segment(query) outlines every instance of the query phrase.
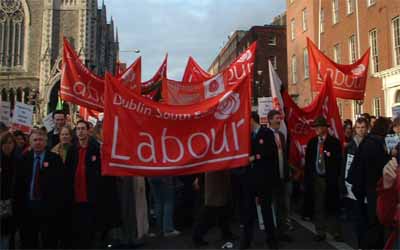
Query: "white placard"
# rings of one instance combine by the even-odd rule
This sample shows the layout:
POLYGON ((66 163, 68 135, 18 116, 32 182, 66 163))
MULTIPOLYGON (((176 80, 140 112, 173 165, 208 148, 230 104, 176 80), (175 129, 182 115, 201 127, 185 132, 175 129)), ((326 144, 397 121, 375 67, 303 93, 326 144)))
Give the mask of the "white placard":
POLYGON ((392 149, 394 149, 400 141, 400 139, 398 135, 394 134, 389 134, 385 137, 385 141, 388 152, 390 153, 392 149))
POLYGON ((94 127, 97 123, 97 119, 95 117, 91 116, 88 117, 88 122, 92 124, 93 126, 94 127))
POLYGON ((52 115, 54 114, 52 113, 48 114, 43 120, 43 125, 45 126, 47 131, 52 131, 54 129, 55 125, 52 115))
POLYGON ((267 124, 268 122, 267 115, 268 117, 269 110, 270 112, 273 108, 272 103, 272 97, 259 97, 258 100, 258 113, 260 117, 260 124, 267 124))
POLYGON ((0 121, 4 123, 7 126, 9 126, 11 118, 11 106, 10 102, 2 101, 0 103, 0 121))
POLYGON ((396 106, 392 107, 392 119, 393 119, 400 116, 400 105, 398 106, 396 106))
POLYGON ((32 129, 33 113, 34 106, 32 105, 25 104, 20 102, 16 102, 13 114, 12 123, 13 128, 16 129, 21 130, 21 131, 26 133, 30 133, 31 129, 32 129))

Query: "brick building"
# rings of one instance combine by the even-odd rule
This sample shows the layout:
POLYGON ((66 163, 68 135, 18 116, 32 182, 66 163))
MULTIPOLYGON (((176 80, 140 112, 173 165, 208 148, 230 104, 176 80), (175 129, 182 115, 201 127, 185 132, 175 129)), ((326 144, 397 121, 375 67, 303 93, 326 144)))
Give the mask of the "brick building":
POLYGON ((400 61, 400 1, 368 0, 287 0, 287 53, 289 88, 289 92, 301 107, 310 103, 317 93, 311 93, 309 77, 308 56, 306 45, 306 37, 312 39, 324 53, 336 62, 342 64, 349 64, 357 60, 371 46, 371 58, 364 102, 349 100, 338 100, 338 107, 343 119, 349 118, 354 119, 359 114, 365 112, 378 116, 391 116, 391 107, 395 105, 395 101, 400 102, 400 94, 396 97, 396 90, 400 89, 399 69, 400 61), (388 87, 383 86, 385 79, 389 82, 388 87), (397 77, 392 76, 397 73, 397 77))
POLYGON ((118 42, 115 37, 113 21, 107 23, 106 10, 104 3, 99 10, 97 0, 0 0, 0 82, 1 100, 10 101, 12 105, 17 101, 29 102, 36 95, 36 118, 39 119, 55 108, 60 84, 60 65, 62 54, 62 45, 64 35, 69 40, 85 64, 96 73, 101 75, 107 70, 113 73, 118 53, 118 42))
MULTIPOLYGON (((230 38, 224 47, 219 53, 209 68, 210 73, 214 74, 219 72, 225 68, 241 53, 253 42, 257 40, 257 46, 255 63, 254 68, 253 99, 253 105, 256 106, 258 97, 271 96, 268 66, 268 60, 270 60, 281 77, 282 82, 286 84, 287 80, 286 47, 286 27, 283 25, 265 25, 263 26, 252 26, 248 32, 240 31, 236 31, 230 38)), ((278 23, 285 23, 283 22, 276 19, 278 23)))

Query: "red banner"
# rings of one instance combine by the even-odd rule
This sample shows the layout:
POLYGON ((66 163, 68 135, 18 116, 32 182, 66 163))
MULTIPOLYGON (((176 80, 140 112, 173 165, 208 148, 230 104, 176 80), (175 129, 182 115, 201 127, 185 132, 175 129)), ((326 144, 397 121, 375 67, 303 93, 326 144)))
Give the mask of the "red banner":
POLYGON ((99 78, 90 71, 81 61, 67 40, 64 38, 62 70, 60 93, 63 100, 98 111, 103 111, 104 101, 104 80, 99 78))
POLYGON ((102 174, 121 176, 129 175, 138 176, 182 175, 210 171, 214 171, 244 166, 249 163, 250 143, 251 82, 251 73, 234 84, 230 85, 223 93, 210 99, 192 105, 174 106, 154 102, 146 98, 127 91, 126 87, 120 84, 108 74, 106 78, 104 130, 104 143, 102 149, 102 174))
POLYGON ((316 118, 321 115, 325 117, 330 125, 329 133, 343 142, 344 137, 342 125, 336 102, 336 98, 333 92, 332 85, 330 78, 328 77, 319 94, 313 102, 308 106, 302 109, 297 106, 286 91, 283 93, 283 97, 285 109, 286 120, 290 137, 289 163, 293 165, 298 172, 294 174, 297 179, 301 179, 305 163, 305 151, 307 144, 312 137, 316 136, 316 135, 311 125, 316 118))
POLYGON ((184 72, 182 80, 182 82, 199 82, 204 81, 212 77, 212 75, 207 72, 200 67, 194 59, 190 56, 188 60, 187 65, 184 72))
POLYGON ((345 65, 337 64, 321 52, 309 38, 307 38, 308 52, 309 58, 310 80, 312 84, 312 91, 320 91, 329 74, 333 82, 333 86, 335 94, 338 98, 358 100, 364 99, 366 83, 367 82, 369 61, 370 49, 357 61, 353 64, 349 65, 345 65))
POLYGON ((131 65, 123 72, 119 75, 119 78, 122 84, 124 84, 128 86, 128 88, 140 94, 141 92, 141 57, 139 57, 139 58, 135 60, 135 62, 131 65))
POLYGON ((88 121, 90 117, 92 117, 98 120, 99 120, 99 118, 100 112, 83 107, 80 107, 79 110, 79 115, 83 120, 88 121))
POLYGON ((193 82, 189 84, 186 82, 182 82, 166 79, 163 80, 162 94, 163 98, 168 104, 175 105, 186 105, 199 102, 219 95, 232 85, 236 84, 246 77, 252 74, 255 56, 256 43, 253 43, 250 47, 239 56, 227 69, 216 75, 203 81, 197 82, 193 82))

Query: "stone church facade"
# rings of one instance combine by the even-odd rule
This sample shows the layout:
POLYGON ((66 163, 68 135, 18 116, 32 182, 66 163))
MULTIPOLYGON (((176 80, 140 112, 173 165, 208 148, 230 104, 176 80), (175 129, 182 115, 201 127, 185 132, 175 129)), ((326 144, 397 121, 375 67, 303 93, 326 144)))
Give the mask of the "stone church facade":
MULTIPOLYGON (((63 36, 69 40, 85 64, 98 75, 103 76, 106 71, 114 72, 119 50, 118 35, 114 28, 113 20, 107 23, 106 8, 104 3, 99 8, 96 0, 0 0, 0 88, 2 100, 11 102, 12 107, 16 101, 35 104, 35 117, 37 121, 56 108, 60 83, 60 75, 62 52, 63 36)), ((75 107, 63 107, 71 112, 75 111, 75 107)))

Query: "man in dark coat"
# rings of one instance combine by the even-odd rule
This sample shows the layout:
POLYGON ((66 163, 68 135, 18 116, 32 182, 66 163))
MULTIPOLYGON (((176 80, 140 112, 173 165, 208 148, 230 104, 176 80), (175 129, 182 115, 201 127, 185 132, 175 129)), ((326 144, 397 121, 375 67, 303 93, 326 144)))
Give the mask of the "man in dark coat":
POLYGON ((311 204, 316 232, 315 241, 322 241, 326 239, 327 225, 331 226, 334 232, 334 236, 335 240, 341 240, 341 234, 340 225, 336 217, 339 207, 339 186, 340 170, 342 162, 342 148, 339 140, 329 135, 328 131, 329 125, 324 117, 319 117, 311 124, 315 129, 317 136, 311 139, 306 148, 304 185, 305 187, 305 204, 311 204))
POLYGON ((31 137, 31 145, 32 149, 24 158, 21 165, 17 167, 16 188, 16 215, 20 228, 22 248, 32 249, 39 248, 48 248, 52 249, 57 248, 63 229, 62 219, 65 211, 64 208, 67 202, 66 197, 66 189, 67 185, 65 168, 60 157, 56 154, 46 150, 47 136, 42 130, 33 130, 31 137), (42 241, 42 247, 38 244, 42 241))
POLYGON ((349 173, 348 181, 352 186, 352 191, 357 199, 362 219, 367 224, 366 229, 360 237, 360 244, 359 248, 364 249, 382 249, 384 246, 384 227, 380 224, 376 214, 377 196, 377 184, 382 175, 382 171, 385 165, 390 159, 386 148, 384 139, 389 129, 389 121, 385 118, 378 118, 370 132, 363 140, 359 146, 349 173), (365 199, 367 203, 365 206, 365 199))
POLYGON ((277 249, 278 245, 277 234, 273 216, 272 203, 273 199, 272 197, 274 188, 278 186, 280 182, 278 158, 276 156, 276 150, 274 133, 270 129, 259 126, 259 117, 257 113, 253 111, 251 120, 252 126, 252 137, 251 141, 252 149, 252 154, 250 157, 251 166, 242 169, 234 172, 242 171, 239 178, 241 183, 240 186, 240 222, 241 226, 240 245, 240 249, 248 249, 252 240, 254 224, 256 212, 256 196, 259 201, 266 230, 266 241, 270 249, 277 249))
POLYGON ((66 124, 66 114, 61 110, 56 110, 52 115, 53 120, 55 125, 54 129, 49 132, 48 133, 48 139, 47 144, 48 142, 48 147, 50 150, 56 145, 59 143, 59 135, 61 128, 65 126, 66 124))
POLYGON ((78 121, 76 128, 77 137, 79 141, 78 145, 73 146, 68 152, 65 163, 69 173, 70 186, 70 195, 72 206, 72 247, 85 249, 94 247, 94 239, 96 232, 104 232, 114 226, 119 222, 118 207, 113 207, 118 204, 115 177, 105 177, 101 176, 100 144, 88 135, 89 125, 86 121, 78 121))
POLYGON ((361 218, 361 214, 359 208, 356 197, 354 195, 351 189, 352 186, 347 180, 349 173, 350 168, 353 162, 359 146, 368 133, 369 126, 368 121, 364 118, 361 117, 356 120, 355 125, 355 134, 349 142, 345 148, 344 153, 344 158, 342 163, 341 178, 340 184, 341 192, 346 209, 347 217, 354 225, 356 236, 360 242, 361 231, 365 231, 366 226, 365 221, 361 218))

